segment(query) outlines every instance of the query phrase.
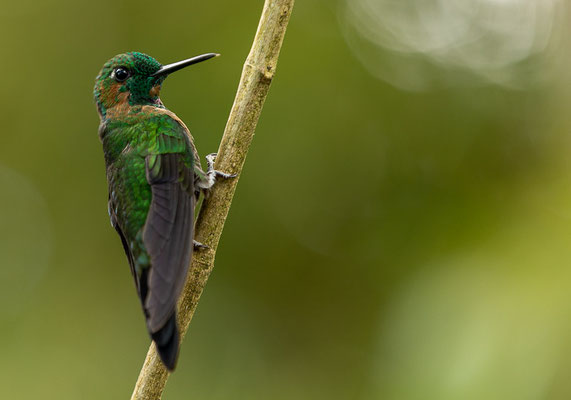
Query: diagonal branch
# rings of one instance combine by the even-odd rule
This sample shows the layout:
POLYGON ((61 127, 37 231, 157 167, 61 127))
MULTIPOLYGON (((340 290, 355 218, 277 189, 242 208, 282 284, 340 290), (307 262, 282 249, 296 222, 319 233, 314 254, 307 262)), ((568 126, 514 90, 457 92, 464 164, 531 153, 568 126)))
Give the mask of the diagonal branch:
MULTIPOLYGON (((275 72, 279 54, 293 6, 295 0, 265 0, 263 11, 252 47, 244 66, 236 97, 219 148, 215 169, 240 175, 266 97, 275 72)), ((192 261, 185 286, 178 305, 178 318, 182 341, 192 318, 198 302, 213 267, 217 248, 238 181, 238 178, 220 181, 213 188, 209 197, 203 203, 195 225, 195 239, 207 245, 209 249, 195 252, 192 261)), ((157 355, 154 344, 151 344, 130 400, 155 400, 160 399, 169 375, 157 355)))

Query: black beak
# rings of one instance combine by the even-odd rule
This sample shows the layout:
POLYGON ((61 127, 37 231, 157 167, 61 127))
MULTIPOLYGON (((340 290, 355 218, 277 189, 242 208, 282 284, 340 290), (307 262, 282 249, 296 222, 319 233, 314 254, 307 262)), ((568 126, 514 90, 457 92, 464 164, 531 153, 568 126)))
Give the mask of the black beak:
POLYGON ((209 53, 197 56, 192 58, 170 64, 162 66, 158 71, 151 75, 153 77, 163 76, 179 70, 188 66, 219 56, 219 54, 215 53, 209 53))

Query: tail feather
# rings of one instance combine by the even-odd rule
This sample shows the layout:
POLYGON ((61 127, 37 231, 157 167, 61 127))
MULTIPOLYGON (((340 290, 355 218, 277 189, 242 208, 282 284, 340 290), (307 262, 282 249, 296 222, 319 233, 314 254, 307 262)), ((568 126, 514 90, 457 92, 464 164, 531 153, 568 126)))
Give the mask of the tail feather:
POLYGON ((179 336, 176 321, 176 313, 173 314, 164 326, 158 331, 151 334, 152 339, 155 343, 157 351, 163 363, 169 371, 173 371, 175 368, 178 356, 179 346, 179 336))

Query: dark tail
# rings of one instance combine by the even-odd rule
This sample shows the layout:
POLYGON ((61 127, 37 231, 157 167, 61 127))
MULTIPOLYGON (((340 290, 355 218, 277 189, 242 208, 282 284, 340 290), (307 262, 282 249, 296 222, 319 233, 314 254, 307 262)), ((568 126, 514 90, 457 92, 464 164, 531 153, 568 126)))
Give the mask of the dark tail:
POLYGON ((171 317, 163 327, 158 331, 150 335, 151 336, 156 345, 157 351, 163 363, 169 371, 173 371, 175 368, 178 356, 179 344, 179 336, 176 321, 176 312, 171 317))

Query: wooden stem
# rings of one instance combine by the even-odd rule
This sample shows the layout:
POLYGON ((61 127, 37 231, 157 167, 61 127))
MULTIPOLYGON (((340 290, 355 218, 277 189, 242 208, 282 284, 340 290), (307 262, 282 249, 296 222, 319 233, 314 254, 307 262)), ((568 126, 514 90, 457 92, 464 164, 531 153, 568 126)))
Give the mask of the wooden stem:
MULTIPOLYGON (((275 72, 279 54, 295 0, 266 0, 253 45, 245 63, 234 103, 219 148, 215 167, 219 170, 240 175, 266 97, 275 72)), ((178 305, 178 321, 182 341, 190 323, 203 290, 214 265, 215 256, 219 241, 232 201, 239 178, 219 180, 203 203, 195 225, 195 239, 209 247, 208 249, 195 252, 193 257, 185 286, 178 305)), ((154 344, 151 344, 130 400, 156 400, 160 399, 169 375, 156 352, 154 344)))

